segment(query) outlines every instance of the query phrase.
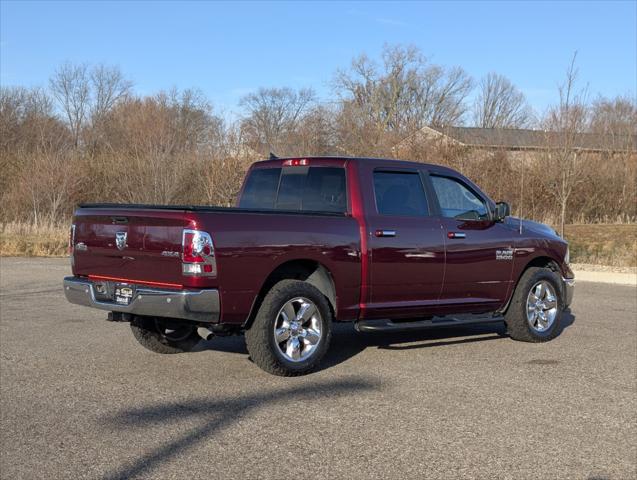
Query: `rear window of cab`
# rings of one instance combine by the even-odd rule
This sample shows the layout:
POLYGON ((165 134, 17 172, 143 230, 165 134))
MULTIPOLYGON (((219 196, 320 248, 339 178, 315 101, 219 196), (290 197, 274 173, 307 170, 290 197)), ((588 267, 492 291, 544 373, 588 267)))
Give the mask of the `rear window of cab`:
POLYGON ((239 202, 239 208, 254 209, 264 209, 294 211, 306 211, 344 213, 347 209, 345 169, 341 167, 322 167, 295 166, 279 168, 263 168, 252 170, 247 178, 243 193, 239 202))

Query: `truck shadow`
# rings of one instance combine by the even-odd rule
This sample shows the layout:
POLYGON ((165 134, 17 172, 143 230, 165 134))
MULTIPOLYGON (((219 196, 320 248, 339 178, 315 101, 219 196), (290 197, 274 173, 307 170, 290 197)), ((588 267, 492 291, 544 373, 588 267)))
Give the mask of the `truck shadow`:
MULTIPOLYGON (((384 350, 396 351, 440 347, 497 340, 510 340, 506 332, 506 328, 503 322, 486 324, 470 325, 462 327, 434 328, 401 333, 373 333, 365 334, 357 332, 352 323, 338 323, 334 325, 331 345, 319 369, 324 370, 345 362, 368 348, 376 348, 384 350)), ((238 335, 231 337, 219 337, 207 342, 200 343, 200 349, 243 354, 248 354, 243 337, 238 335)), ((558 336, 575 322, 575 316, 568 310, 563 313, 558 336)))
MULTIPOLYGON (((348 395, 379 389, 379 383, 361 377, 330 381, 311 381, 304 379, 292 387, 274 391, 254 393, 242 396, 218 400, 201 399, 153 404, 136 408, 125 408, 102 419, 108 429, 125 431, 148 428, 186 421, 197 425, 186 432, 104 475, 104 479, 123 479, 146 475, 168 462, 203 443, 212 440, 220 432, 256 410, 279 403, 322 400, 340 395, 348 395)), ((368 348, 376 348, 386 350, 402 350, 437 347, 495 340, 506 340, 505 325, 496 323, 458 328, 444 328, 402 333, 364 335, 355 331, 352 324, 336 324, 331 347, 322 364, 321 370, 343 363, 368 348)), ((242 354, 247 354, 243 337, 226 337, 203 343, 206 349, 242 354)), ((569 312, 565 312, 560 330, 567 328, 574 323, 575 317, 569 312)))
MULTIPOLYGON (((337 324, 334 329, 331 347, 321 365, 321 370, 335 366, 348 360, 368 348, 376 348, 384 350, 396 351, 439 347, 497 340, 510 340, 503 322, 478 325, 470 325, 462 327, 425 329, 411 332, 363 334, 357 332, 351 324, 337 324)), ((575 318, 570 311, 564 311, 558 335, 574 323, 575 318)))
POLYGON ((163 464, 212 439, 215 435, 256 410, 279 403, 321 401, 343 395, 350 395, 379 388, 377 383, 358 376, 347 379, 324 382, 303 382, 297 386, 274 391, 254 393, 247 395, 218 400, 201 399, 153 404, 136 408, 126 408, 113 415, 104 418, 103 423, 108 429, 127 431, 177 423, 187 421, 197 426, 130 462, 104 475, 104 479, 127 479, 146 474, 158 468, 163 464))

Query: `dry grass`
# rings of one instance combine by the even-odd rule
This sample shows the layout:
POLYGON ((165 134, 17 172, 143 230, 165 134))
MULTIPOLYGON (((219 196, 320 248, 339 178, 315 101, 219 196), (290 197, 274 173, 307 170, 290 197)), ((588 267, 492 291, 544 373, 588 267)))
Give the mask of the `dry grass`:
POLYGON ((12 222, 5 224, 0 224, 0 257, 15 256, 27 256, 48 257, 63 256, 67 255, 68 245, 68 226, 64 225, 47 224, 36 227, 34 225, 25 223, 12 222))
MULTIPOLYGON (((570 243, 571 261, 575 263, 579 263, 620 267, 637 267, 637 224, 576 224, 566 226, 565 234, 570 243)), ((67 225, 44 225, 37 227, 23 223, 0 224, 0 256, 65 256, 67 252, 68 230, 67 225)))
POLYGON ((565 226, 565 236, 570 245, 571 262, 578 263, 613 266, 620 267, 637 267, 637 224, 575 224, 565 226))

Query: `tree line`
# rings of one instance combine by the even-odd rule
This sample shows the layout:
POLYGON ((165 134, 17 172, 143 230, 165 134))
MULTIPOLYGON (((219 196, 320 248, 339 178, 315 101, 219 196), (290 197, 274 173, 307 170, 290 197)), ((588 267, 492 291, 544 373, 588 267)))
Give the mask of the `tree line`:
POLYGON ((378 62, 362 54, 332 76, 330 99, 319 99, 313 89, 261 88, 241 98, 239 116, 230 120, 217 113, 209 100, 197 89, 169 90, 150 95, 136 94, 132 83, 118 67, 64 63, 51 76, 48 86, 35 88, 1 86, 0 95, 0 188, 2 205, 1 222, 25 221, 37 225, 66 224, 75 205, 85 201, 232 205, 248 165, 272 152, 280 156, 329 155, 390 157, 444 164, 457 168, 480 185, 497 200, 508 200, 517 212, 550 223, 635 221, 637 214, 635 136, 637 132, 637 105, 632 97, 591 98, 586 88, 580 87, 574 57, 557 92, 557 102, 541 115, 532 111, 523 94, 508 78, 493 72, 476 82, 460 67, 445 67, 429 61, 416 47, 386 46, 378 62), (486 128, 536 128, 556 133, 547 137, 547 148, 521 162, 498 148, 487 153, 426 141, 401 152, 395 148, 398 143, 424 126, 470 125, 486 128), (581 153, 577 147, 581 134, 595 134, 613 143, 607 155, 581 153))

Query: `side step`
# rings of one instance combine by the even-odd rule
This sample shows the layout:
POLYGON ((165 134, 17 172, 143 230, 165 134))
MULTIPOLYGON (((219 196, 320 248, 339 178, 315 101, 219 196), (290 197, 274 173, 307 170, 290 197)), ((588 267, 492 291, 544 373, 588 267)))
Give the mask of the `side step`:
POLYGON ((503 315, 459 315, 457 316, 435 317, 430 319, 395 322, 389 319, 358 320, 355 324, 356 330, 360 332, 401 332, 431 328, 442 327, 449 327, 469 325, 494 323, 504 321, 503 315))

